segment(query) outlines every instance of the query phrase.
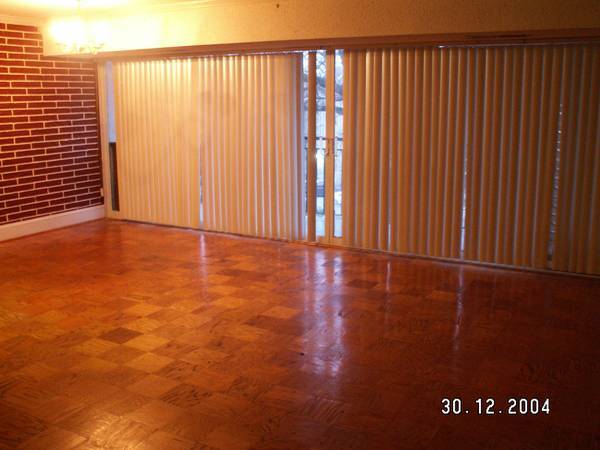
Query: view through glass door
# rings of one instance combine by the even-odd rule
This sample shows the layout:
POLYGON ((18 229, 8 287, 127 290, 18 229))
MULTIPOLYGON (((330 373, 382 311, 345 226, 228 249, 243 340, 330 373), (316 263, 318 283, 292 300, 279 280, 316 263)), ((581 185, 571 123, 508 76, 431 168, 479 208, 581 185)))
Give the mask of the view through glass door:
MULTIPOLYGON (((316 124, 315 137, 316 181, 315 194, 316 198, 315 219, 316 238, 319 242, 328 243, 338 243, 342 235, 342 170, 343 134, 343 50, 321 50, 315 52, 316 65, 315 108, 316 124)), ((304 63, 306 86, 309 81, 308 73, 310 69, 308 61, 308 52, 305 52, 304 63)), ((309 150, 307 130, 305 128, 305 149, 309 150)), ((305 90, 305 98, 307 103, 311 101, 308 97, 308 86, 305 90)))

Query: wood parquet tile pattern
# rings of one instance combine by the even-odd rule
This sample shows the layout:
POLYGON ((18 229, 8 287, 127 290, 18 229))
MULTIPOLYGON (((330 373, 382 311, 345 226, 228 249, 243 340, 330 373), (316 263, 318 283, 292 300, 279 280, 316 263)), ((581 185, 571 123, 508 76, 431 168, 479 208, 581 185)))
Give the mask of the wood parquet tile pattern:
POLYGON ((140 449, 245 448, 376 449, 399 448, 599 448, 600 284, 598 280, 493 269, 283 243, 104 220, 0 244, 0 447, 35 449, 140 449), (509 397, 550 399, 550 415, 477 415, 473 401, 477 398, 494 398, 500 410, 509 397), (443 398, 461 398, 471 414, 443 415, 441 402, 443 398))

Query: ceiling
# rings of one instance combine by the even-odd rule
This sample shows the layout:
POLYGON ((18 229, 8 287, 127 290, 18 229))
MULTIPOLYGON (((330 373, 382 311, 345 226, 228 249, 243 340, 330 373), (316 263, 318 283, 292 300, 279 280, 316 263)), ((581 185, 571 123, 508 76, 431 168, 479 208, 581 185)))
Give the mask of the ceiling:
POLYGON ((228 0, 0 0, 0 15, 16 16, 36 18, 45 18, 53 16, 62 16, 72 14, 78 12, 78 3, 81 12, 86 13, 105 13, 114 11, 133 10, 137 11, 148 8, 170 6, 176 7, 183 6, 205 6, 216 3, 221 3, 228 0))

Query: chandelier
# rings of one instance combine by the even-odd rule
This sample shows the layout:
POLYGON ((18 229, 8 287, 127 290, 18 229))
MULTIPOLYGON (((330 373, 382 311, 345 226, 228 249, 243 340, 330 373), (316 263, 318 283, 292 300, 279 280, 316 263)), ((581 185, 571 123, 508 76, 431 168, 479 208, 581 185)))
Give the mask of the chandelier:
POLYGON ((105 46, 107 33, 107 27, 106 23, 95 20, 86 20, 81 13, 81 7, 80 0, 77 0, 77 12, 76 16, 54 21, 51 28, 51 32, 57 45, 61 48, 62 52, 66 54, 88 54, 95 55, 105 46))

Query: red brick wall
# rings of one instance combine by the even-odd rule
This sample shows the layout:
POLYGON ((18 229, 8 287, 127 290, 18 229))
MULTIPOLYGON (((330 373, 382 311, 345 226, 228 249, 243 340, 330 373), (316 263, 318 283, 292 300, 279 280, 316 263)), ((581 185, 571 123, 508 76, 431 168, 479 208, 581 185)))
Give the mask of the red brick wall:
POLYGON ((98 122, 97 117, 95 64, 42 56, 42 38, 36 27, 0 23, 0 225, 102 204, 103 200, 100 194, 101 176, 98 122))

